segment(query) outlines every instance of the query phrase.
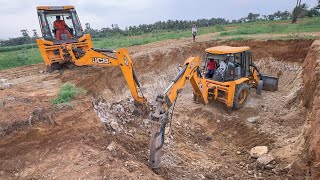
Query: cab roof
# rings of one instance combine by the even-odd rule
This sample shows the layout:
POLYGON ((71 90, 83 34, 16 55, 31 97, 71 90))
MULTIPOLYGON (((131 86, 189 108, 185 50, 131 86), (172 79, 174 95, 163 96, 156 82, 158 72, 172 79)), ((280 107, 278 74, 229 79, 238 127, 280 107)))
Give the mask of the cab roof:
POLYGON ((245 51, 250 50, 250 47, 246 46, 240 47, 222 46, 216 46, 214 47, 208 48, 205 50, 207 53, 216 54, 228 54, 237 53, 245 51))
POLYGON ((48 11, 53 10, 55 11, 60 10, 65 10, 74 9, 74 6, 39 6, 38 5, 37 10, 50 10, 48 11))

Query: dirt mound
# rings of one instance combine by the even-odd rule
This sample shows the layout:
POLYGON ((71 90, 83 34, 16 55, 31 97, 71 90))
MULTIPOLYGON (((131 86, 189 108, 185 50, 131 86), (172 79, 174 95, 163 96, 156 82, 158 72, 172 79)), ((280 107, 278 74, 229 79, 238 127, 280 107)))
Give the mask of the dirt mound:
POLYGON ((311 168, 311 177, 315 179, 320 179, 320 168, 319 164, 320 160, 320 136, 319 138, 320 130, 319 126, 320 122, 320 63, 320 41, 316 41, 311 45, 311 50, 308 55, 303 65, 304 70, 303 74, 304 84, 303 102, 305 107, 309 109, 309 113, 308 113, 306 125, 309 127, 309 131, 306 135, 308 150, 309 164, 311 168))

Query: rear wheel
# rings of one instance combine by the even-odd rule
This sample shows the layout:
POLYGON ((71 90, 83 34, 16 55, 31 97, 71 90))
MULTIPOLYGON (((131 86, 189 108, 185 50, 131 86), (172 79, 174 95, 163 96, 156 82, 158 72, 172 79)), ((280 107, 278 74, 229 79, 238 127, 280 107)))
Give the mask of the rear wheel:
POLYGON ((237 110, 243 107, 243 106, 247 99, 249 91, 249 87, 247 83, 244 82, 244 83, 237 85, 236 88, 235 92, 233 105, 233 109, 237 110))

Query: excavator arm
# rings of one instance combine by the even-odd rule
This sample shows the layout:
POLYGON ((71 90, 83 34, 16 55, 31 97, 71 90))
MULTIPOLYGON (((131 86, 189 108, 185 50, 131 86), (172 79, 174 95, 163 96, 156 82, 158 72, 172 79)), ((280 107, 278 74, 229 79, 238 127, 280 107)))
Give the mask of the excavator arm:
POLYGON ((74 47, 67 44, 63 47, 60 48, 60 54, 61 58, 69 57, 72 62, 77 66, 119 66, 125 79, 133 97, 135 101, 141 104, 145 104, 148 100, 144 97, 140 88, 140 84, 135 73, 133 69, 133 64, 128 52, 125 48, 120 49, 116 51, 108 49, 97 49, 93 48, 89 49, 85 52, 83 52, 74 47), (77 58, 79 56, 82 58, 77 58))
POLYGON ((133 64, 127 50, 123 48, 117 51, 104 49, 96 49, 92 48, 92 49, 88 51, 85 55, 85 56, 78 60, 74 60, 74 64, 78 66, 85 66, 83 65, 90 66, 119 66, 125 79, 133 97, 136 102, 142 103, 146 103, 147 101, 145 97, 143 95, 140 89, 140 84, 135 73, 133 69, 133 64), (117 57, 113 57, 107 54, 115 54, 116 56, 117 57))
POLYGON ((208 104, 208 89, 206 84, 206 80, 202 77, 201 72, 199 65, 199 57, 190 57, 183 65, 179 73, 172 81, 168 87, 163 94, 157 96, 156 100, 156 104, 155 111, 150 115, 152 120, 160 122, 160 128, 155 129, 151 135, 150 146, 150 150, 149 163, 152 168, 156 168, 160 165, 161 159, 161 150, 163 146, 164 142, 165 129, 168 122, 169 114, 169 110, 177 99, 178 95, 183 89, 189 80, 194 90, 194 94, 197 95, 204 104, 208 104))
POLYGON ((93 46, 90 35, 88 33, 82 37, 78 39, 78 42, 55 44, 54 42, 42 39, 37 39, 37 42, 44 61, 47 66, 52 66, 53 63, 57 64, 67 62, 71 62, 77 66, 119 66, 122 72, 133 97, 135 101, 141 104, 145 104, 147 101, 141 92, 140 85, 133 69, 133 64, 131 59, 127 50, 123 48, 116 51, 109 49, 101 49, 93 48, 93 46))

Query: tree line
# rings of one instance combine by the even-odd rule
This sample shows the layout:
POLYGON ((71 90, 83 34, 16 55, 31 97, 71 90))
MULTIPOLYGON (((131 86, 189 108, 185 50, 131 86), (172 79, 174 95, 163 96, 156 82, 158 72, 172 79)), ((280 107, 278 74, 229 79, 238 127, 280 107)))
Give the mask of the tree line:
POLYGON ((29 35, 29 31, 26 29, 22 29, 21 31, 20 29, 21 35, 22 36, 14 38, 10 38, 7 40, 0 40, 0 47, 3 46, 13 46, 26 44, 30 44, 35 43, 37 38, 39 38, 39 36, 36 30, 37 29, 33 29, 32 31, 33 35, 31 36, 29 35))
MULTIPOLYGON (((255 13, 250 13, 245 17, 238 19, 233 20, 229 20, 222 18, 200 19, 191 21, 183 20, 175 20, 159 21, 155 23, 151 24, 141 24, 137 26, 130 26, 123 29, 119 28, 117 24, 112 24, 111 28, 108 27, 100 29, 92 29, 89 23, 85 23, 85 28, 84 32, 90 34, 94 38, 101 38, 119 36, 131 36, 140 35, 148 33, 156 33, 166 31, 173 31, 190 29, 194 23, 199 27, 217 26, 229 24, 242 23, 261 21, 287 20, 292 19, 292 23, 296 23, 298 18, 309 17, 320 17, 320 0, 318 0, 318 5, 314 7, 310 7, 306 4, 301 2, 301 0, 297 0, 295 8, 292 12, 287 11, 278 11, 272 14, 268 15, 262 15, 255 13)), ((26 44, 35 43, 35 40, 39 37, 35 29, 32 30, 32 36, 30 36, 28 30, 24 29, 21 32, 22 36, 15 38, 11 38, 7 40, 0 40, 0 46, 10 46, 26 44)))
MULTIPOLYGON (((119 35, 124 36, 131 36, 140 35, 148 33, 158 32, 165 31, 173 31, 190 29, 192 26, 194 24, 200 27, 216 26, 230 24, 251 22, 262 21, 287 20, 295 18, 312 17, 320 17, 320 0, 318 0, 318 5, 310 8, 307 4, 301 2, 301 0, 296 0, 299 1, 296 6, 292 13, 288 11, 278 11, 272 14, 268 15, 262 15, 253 13, 249 13, 246 17, 235 20, 229 20, 222 18, 200 19, 194 21, 178 20, 159 21, 153 24, 142 24, 138 26, 131 26, 127 27, 123 30, 119 28, 117 24, 112 24, 111 28, 103 28, 99 30, 91 28, 89 23, 85 23, 85 33, 89 33, 92 37, 97 38, 111 37, 119 35)), ((292 23, 296 23, 296 21, 292 21, 292 23)))

